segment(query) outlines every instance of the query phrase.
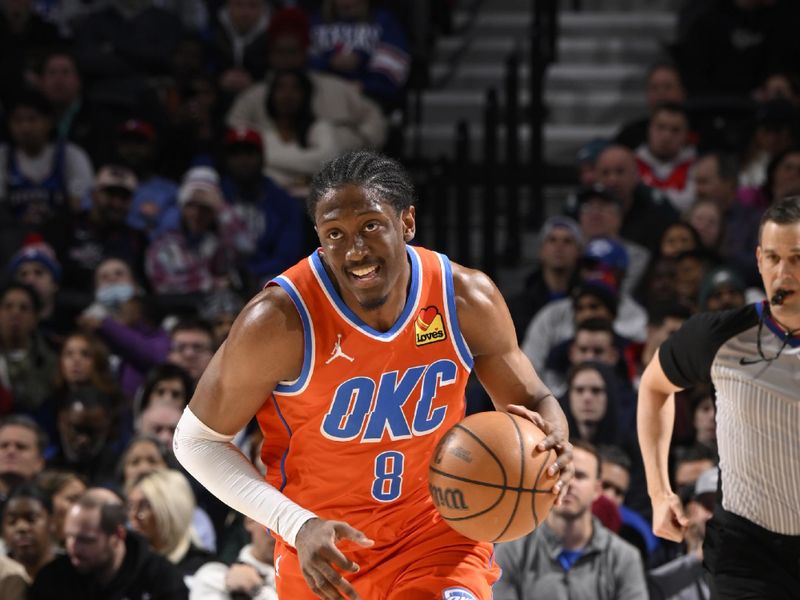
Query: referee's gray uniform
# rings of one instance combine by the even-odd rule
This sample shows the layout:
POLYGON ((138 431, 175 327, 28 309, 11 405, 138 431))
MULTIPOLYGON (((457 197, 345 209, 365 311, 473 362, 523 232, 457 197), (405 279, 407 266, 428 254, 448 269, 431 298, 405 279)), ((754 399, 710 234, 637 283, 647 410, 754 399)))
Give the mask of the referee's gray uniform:
POLYGON ((708 528, 704 547, 705 563, 712 576, 712 586, 718 598, 800 599, 800 336, 787 336, 771 318, 767 303, 761 303, 730 311, 696 315, 660 347, 659 358, 663 371, 671 382, 683 388, 702 383, 714 383, 717 401, 717 440, 720 458, 722 498, 708 528))

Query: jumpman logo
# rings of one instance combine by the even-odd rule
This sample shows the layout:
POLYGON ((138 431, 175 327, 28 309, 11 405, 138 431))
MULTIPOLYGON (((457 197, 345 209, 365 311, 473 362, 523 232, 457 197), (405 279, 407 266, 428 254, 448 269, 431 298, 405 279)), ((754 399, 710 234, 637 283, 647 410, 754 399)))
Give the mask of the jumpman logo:
POLYGON ((334 359, 339 358, 344 358, 350 362, 354 362, 354 358, 349 356, 342 351, 341 346, 341 341, 342 335, 337 333, 337 340, 329 358, 324 364, 330 364, 334 359))

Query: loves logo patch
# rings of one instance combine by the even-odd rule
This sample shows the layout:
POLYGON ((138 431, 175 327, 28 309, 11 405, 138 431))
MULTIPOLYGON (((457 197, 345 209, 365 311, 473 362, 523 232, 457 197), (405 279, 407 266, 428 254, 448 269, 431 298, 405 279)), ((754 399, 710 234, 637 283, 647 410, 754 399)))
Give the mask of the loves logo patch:
POLYGON ((430 306, 420 310, 415 323, 415 337, 416 345, 420 346, 445 340, 447 336, 443 323, 442 317, 438 310, 435 306, 430 306))

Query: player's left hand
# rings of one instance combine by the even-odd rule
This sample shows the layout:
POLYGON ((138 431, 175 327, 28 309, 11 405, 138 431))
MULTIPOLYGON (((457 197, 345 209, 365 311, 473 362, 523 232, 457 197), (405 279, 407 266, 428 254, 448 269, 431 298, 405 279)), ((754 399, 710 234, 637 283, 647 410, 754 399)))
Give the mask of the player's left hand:
POLYGON ((542 452, 552 449, 557 453, 557 459, 547 472, 548 476, 555 476, 560 473, 559 481, 552 488, 553 493, 557 495, 556 504, 560 504, 567 491, 568 485, 574 474, 574 467, 572 461, 572 445, 566 438, 561 428, 546 420, 538 413, 520 405, 509 405, 507 409, 509 413, 531 420, 535 424, 547 435, 537 446, 537 450, 542 452))

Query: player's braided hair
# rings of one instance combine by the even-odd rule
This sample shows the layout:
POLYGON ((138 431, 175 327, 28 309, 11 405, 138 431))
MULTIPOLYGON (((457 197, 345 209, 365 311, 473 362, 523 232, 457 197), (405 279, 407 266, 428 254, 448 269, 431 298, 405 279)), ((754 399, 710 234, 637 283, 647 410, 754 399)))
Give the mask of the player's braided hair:
POLYGON ((358 150, 345 153, 327 163, 317 174, 312 181, 306 204, 307 211, 313 222, 318 201, 330 191, 349 184, 361 186, 371 193, 377 194, 380 198, 389 202, 399 213, 413 204, 415 200, 415 190, 409 174, 399 162, 376 152, 368 150, 358 150))

